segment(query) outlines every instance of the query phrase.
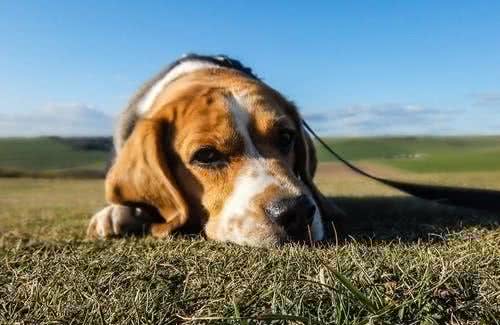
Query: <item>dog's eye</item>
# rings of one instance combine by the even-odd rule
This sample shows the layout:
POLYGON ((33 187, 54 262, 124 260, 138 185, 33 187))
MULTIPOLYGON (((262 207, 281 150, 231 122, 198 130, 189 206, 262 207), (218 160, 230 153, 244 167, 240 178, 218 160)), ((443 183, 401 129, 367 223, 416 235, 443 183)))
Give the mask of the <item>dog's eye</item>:
POLYGON ((226 158, 224 154, 212 147, 203 147, 195 152, 190 161, 192 163, 204 167, 220 167, 224 166, 227 162, 226 158))
POLYGON ((285 129, 280 131, 277 144, 280 150, 283 154, 285 154, 289 153, 294 143, 296 135, 294 131, 289 129, 285 129))

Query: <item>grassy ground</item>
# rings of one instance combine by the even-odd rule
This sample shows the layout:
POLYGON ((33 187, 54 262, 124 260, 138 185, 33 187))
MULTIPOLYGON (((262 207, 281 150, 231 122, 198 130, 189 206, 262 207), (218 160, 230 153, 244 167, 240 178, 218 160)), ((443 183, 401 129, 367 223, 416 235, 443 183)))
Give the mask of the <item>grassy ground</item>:
MULTIPOLYGON (((346 158, 357 162, 374 162, 378 164, 397 168, 402 170, 421 173, 440 172, 500 171, 500 136, 469 136, 467 137, 405 137, 383 138, 333 138, 327 140, 335 149, 346 158)), ((0 176, 56 177, 61 176, 73 176, 77 177, 102 176, 102 170, 109 156, 108 152, 111 147, 111 138, 65 138, 43 137, 41 138, 8 138, 0 139, 0 176)), ((319 147, 318 152, 319 159, 324 162, 332 161, 332 156, 319 147)))
MULTIPOLYGON (((84 240, 84 232, 89 216, 102 206, 102 181, 95 180, 0 179, 0 323, 141 323, 223 323, 244 324, 256 322, 268 323, 277 318, 276 323, 315 324, 494 324, 500 321, 500 239, 499 216, 439 206, 406 197, 353 175, 337 165, 329 164, 320 166, 317 180, 324 192, 337 197, 337 203, 351 215, 349 230, 353 239, 339 248, 332 245, 318 248, 289 245, 281 248, 259 249, 206 241, 201 238, 178 237, 161 241, 139 238, 94 242, 84 240)), ((441 174, 416 173, 407 175, 405 179, 483 186, 500 189, 500 172, 468 172, 441 174)), ((377 165, 365 165, 369 169, 402 178, 397 170, 377 165)))
POLYGON ((27 173, 44 173, 48 175, 66 174, 69 170, 78 172, 87 171, 102 171, 109 155, 105 150, 85 149, 79 148, 66 141, 57 138, 45 137, 39 138, 6 138, 0 139, 0 174, 27 173))
MULTIPOLYGON (((490 136, 488 137, 411 137, 389 138, 344 138, 327 140, 335 149, 347 159, 360 161, 370 161, 413 172, 456 172, 479 171, 493 171, 500 170, 500 136, 490 136)), ((335 159, 323 149, 318 147, 320 161, 330 161, 335 159)))

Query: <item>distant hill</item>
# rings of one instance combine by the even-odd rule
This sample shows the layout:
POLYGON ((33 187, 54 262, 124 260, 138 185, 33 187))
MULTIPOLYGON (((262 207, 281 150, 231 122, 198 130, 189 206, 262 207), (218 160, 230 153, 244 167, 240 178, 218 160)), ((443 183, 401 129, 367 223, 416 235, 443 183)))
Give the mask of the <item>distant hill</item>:
POLYGON ((102 177, 112 146, 112 142, 111 137, 91 137, 87 138, 83 137, 73 138, 49 137, 40 137, 36 138, 4 138, 0 139, 0 175, 13 176, 23 175, 30 176, 69 176, 92 177, 102 177))
MULTIPOLYGON (((500 136, 465 136, 463 137, 395 137, 363 138, 331 138, 326 140, 335 150, 346 158, 353 161, 371 161, 414 172, 492 171, 500 169, 500 136)), ((39 137, 37 138, 0 138, 0 176, 67 177, 102 177, 112 148, 112 137, 75 137, 71 138, 55 137, 39 137)), ((335 160, 323 148, 317 147, 319 160, 324 162, 335 160)))
MULTIPOLYGON (((349 160, 367 160, 389 165, 401 169, 416 172, 447 172, 500 170, 500 136, 465 136, 443 137, 428 137, 383 137, 361 138, 341 138, 327 139, 327 143, 333 146, 335 150, 349 160)), ((335 159, 321 147, 317 147, 319 161, 330 161, 335 159)))

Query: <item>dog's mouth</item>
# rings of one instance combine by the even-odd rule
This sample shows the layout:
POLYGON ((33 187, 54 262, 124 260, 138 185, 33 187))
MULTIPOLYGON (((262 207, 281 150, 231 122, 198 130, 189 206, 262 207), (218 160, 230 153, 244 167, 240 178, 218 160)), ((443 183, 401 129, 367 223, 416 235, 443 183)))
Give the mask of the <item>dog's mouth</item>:
POLYGON ((268 225, 268 231, 270 230, 271 235, 268 237, 271 238, 272 237, 275 244, 279 246, 286 244, 296 244, 313 245, 319 238, 315 238, 315 234, 313 230, 313 224, 312 220, 307 220, 307 222, 303 220, 298 220, 294 223, 286 226, 275 224, 277 223, 271 222, 268 225))
POLYGON ((295 242, 312 241, 313 238, 312 231, 311 227, 312 223, 307 223, 298 221, 295 225, 291 225, 283 229, 285 234, 286 240, 287 241, 291 242, 295 242))
POLYGON ((289 230, 284 232, 287 233, 282 241, 282 244, 293 243, 303 244, 307 245, 311 245, 315 242, 312 231, 312 224, 306 224, 301 227, 295 229, 292 231, 289 230))

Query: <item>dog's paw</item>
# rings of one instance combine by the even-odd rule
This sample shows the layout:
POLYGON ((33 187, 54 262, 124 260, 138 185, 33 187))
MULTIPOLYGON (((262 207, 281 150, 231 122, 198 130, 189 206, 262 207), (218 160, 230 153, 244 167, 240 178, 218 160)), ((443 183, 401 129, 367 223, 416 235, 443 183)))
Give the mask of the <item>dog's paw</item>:
POLYGON ((92 216, 87 229, 87 238, 92 239, 103 239, 121 236, 126 234, 139 232, 145 225, 135 217, 135 208, 118 205, 109 205, 92 216))

